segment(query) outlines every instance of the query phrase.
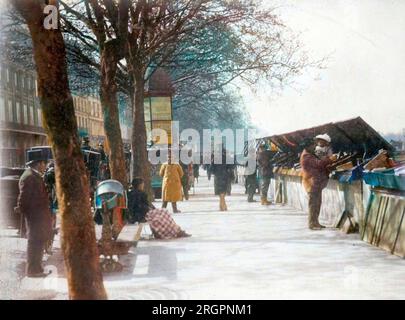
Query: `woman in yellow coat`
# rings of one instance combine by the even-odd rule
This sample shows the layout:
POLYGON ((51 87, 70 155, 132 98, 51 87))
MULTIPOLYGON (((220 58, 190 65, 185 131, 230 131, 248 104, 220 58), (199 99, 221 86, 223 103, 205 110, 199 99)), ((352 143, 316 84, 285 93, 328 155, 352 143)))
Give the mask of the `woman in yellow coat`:
POLYGON ((174 214, 175 213, 182 213, 177 207, 177 202, 181 201, 183 200, 181 179, 184 173, 180 165, 175 163, 171 163, 171 157, 169 156, 168 163, 162 165, 160 172, 160 176, 163 177, 162 195, 163 201, 163 208, 167 208, 168 203, 171 202, 172 204, 174 214))

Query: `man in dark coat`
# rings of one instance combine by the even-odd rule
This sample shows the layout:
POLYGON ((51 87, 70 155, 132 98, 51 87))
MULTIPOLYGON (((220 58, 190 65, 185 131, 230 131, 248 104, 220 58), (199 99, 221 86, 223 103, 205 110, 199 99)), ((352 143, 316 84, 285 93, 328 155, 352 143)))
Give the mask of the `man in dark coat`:
POLYGON ((308 195, 309 215, 308 225, 311 230, 320 230, 326 228, 319 223, 319 218, 322 202, 322 191, 327 186, 329 179, 329 174, 328 165, 332 164, 337 159, 336 155, 324 155, 320 158, 316 150, 319 149, 319 145, 324 144, 324 142, 317 138, 315 146, 314 142, 306 142, 306 146, 300 157, 300 163, 302 170, 302 183, 308 195))
POLYGON ((250 171, 247 167, 247 163, 245 166, 245 185, 246 191, 248 195, 248 202, 250 203, 257 202, 254 200, 254 196, 256 192, 257 186, 257 168, 252 174, 250 171))
POLYGON ((214 176, 214 183, 215 195, 218 195, 220 198, 220 211, 224 212, 228 210, 225 197, 230 192, 232 182, 234 178, 234 174, 235 164, 227 164, 227 153, 225 149, 223 149, 222 154, 222 159, 221 163, 215 163, 213 158, 211 169, 212 173, 214 176))
POLYGON ((264 145, 261 145, 258 152, 257 159, 259 170, 259 174, 261 181, 261 205, 268 205, 272 204, 268 201, 268 194, 270 182, 273 177, 273 167, 271 161, 271 152, 267 150, 264 145))
POLYGON ((47 275, 42 267, 42 260, 44 251, 46 244, 50 239, 52 234, 52 216, 49 204, 49 200, 45 184, 43 178, 43 174, 46 169, 47 160, 41 150, 28 151, 28 167, 20 178, 19 185, 20 192, 18 200, 18 207, 25 220, 27 231, 28 244, 27 247, 27 260, 26 271, 28 277, 43 277, 47 275))

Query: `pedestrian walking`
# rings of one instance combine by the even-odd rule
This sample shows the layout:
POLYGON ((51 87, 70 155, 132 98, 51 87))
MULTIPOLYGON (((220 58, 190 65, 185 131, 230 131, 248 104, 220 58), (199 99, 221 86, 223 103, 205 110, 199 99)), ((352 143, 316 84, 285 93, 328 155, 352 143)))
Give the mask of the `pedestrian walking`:
POLYGON ((214 183, 215 195, 218 195, 220 200, 220 211, 224 212, 228 210, 226 202, 226 196, 230 189, 231 184, 234 178, 234 164, 227 164, 227 155, 226 150, 222 150, 222 160, 220 164, 215 164, 213 160, 212 169, 212 173, 214 176, 214 183))
POLYGON ((163 179, 162 192, 163 204, 163 208, 166 209, 169 202, 172 202, 173 213, 182 213, 177 207, 177 202, 182 201, 183 197, 182 192, 182 178, 184 174, 182 167, 177 163, 172 163, 170 150, 169 152, 168 162, 162 165, 160 171, 160 175, 163 179))
POLYGON ((273 166, 271 162, 271 152, 266 149, 265 145, 260 145, 258 152, 257 159, 259 170, 259 175, 261 183, 261 204, 267 206, 271 204, 268 200, 268 193, 271 180, 274 177, 273 172, 273 166))
POLYGON ((25 220, 27 231, 27 236, 28 240, 27 247, 27 256, 26 273, 28 277, 43 277, 47 276, 42 266, 42 259, 47 242, 51 240, 53 228, 53 220, 50 208, 48 195, 43 177, 47 164, 47 157, 42 150, 31 150, 27 152, 27 168, 21 177, 19 183, 19 187, 20 193, 18 199, 18 208, 25 220))
POLYGON ((205 166, 204 164, 204 169, 206 170, 208 181, 211 181, 212 171, 212 165, 210 164, 206 164, 205 166))
POLYGON ((198 164, 193 164, 193 174, 194 180, 198 181, 197 182, 198 184, 199 175, 200 165, 198 164))
POLYGON ((189 165, 185 164, 184 163, 180 161, 180 165, 183 171, 183 175, 181 179, 181 181, 183 192, 184 197, 188 202, 189 198, 190 184, 189 176, 188 171, 189 173, 189 165))
POLYGON ((252 173, 251 173, 246 164, 245 171, 245 179, 246 191, 248 195, 248 202, 250 203, 257 202, 254 200, 254 196, 256 192, 257 186, 257 170, 256 170, 252 173))
POLYGON ((330 136, 324 135, 323 137, 317 136, 315 145, 313 141, 307 142, 304 150, 301 155, 300 162, 302 170, 303 185, 308 195, 309 214, 308 221, 308 225, 311 230, 320 230, 326 228, 319 223, 319 218, 322 202, 322 191, 327 186, 329 177, 329 171, 327 167, 337 159, 336 155, 330 155, 328 148, 331 142, 330 136))

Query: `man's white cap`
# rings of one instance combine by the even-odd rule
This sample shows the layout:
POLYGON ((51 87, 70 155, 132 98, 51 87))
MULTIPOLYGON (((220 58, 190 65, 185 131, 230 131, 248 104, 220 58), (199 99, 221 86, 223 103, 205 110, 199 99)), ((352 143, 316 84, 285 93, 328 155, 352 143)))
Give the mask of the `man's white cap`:
POLYGON ((315 140, 323 140, 329 143, 333 142, 332 141, 331 137, 327 134, 321 134, 323 135, 319 135, 315 137, 315 140))

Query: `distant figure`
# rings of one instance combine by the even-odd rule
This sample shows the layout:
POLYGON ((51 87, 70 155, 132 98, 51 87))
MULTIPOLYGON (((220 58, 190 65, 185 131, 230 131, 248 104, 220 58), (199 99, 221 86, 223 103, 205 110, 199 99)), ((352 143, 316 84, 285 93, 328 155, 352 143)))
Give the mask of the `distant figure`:
POLYGON ((98 147, 97 152, 100 153, 102 163, 103 162, 104 163, 108 163, 108 158, 104 148, 104 145, 101 143, 99 143, 98 147))
MULTIPOLYGON (((56 190, 55 166, 54 161, 50 161, 47 167, 43 178, 46 188, 48 194, 49 204, 52 215, 53 223, 52 221, 53 231, 53 235, 57 234, 58 231, 56 227, 57 217, 58 204, 56 190)), ((52 254, 53 237, 51 237, 46 245, 45 251, 49 254, 52 254)))
POLYGON ((189 170, 189 165, 180 162, 180 165, 183 171, 183 175, 181 179, 181 181, 183 192, 184 197, 188 202, 189 198, 190 184, 188 172, 189 170))
POLYGON ((179 227, 166 209, 156 209, 148 200, 147 194, 144 191, 144 180, 141 178, 135 178, 132 182, 132 189, 128 194, 129 208, 131 215, 135 222, 143 223, 148 221, 153 234, 156 239, 170 239, 187 237, 191 237, 191 235, 187 233, 179 227))
POLYGON ((43 277, 47 276, 42 266, 42 260, 46 244, 51 240, 53 229, 53 220, 47 190, 43 179, 43 175, 46 169, 47 163, 47 158, 43 154, 42 150, 28 151, 28 167, 20 178, 19 185, 20 193, 18 199, 18 208, 25 220, 27 231, 28 244, 27 245, 27 256, 26 273, 28 277, 43 277))
POLYGON ((328 185, 329 173, 327 166, 336 161, 336 154, 329 157, 326 153, 321 155, 320 156, 319 151, 325 151, 324 146, 330 145, 331 139, 327 136, 322 138, 316 137, 316 146, 313 141, 307 142, 304 150, 301 155, 300 162, 302 170, 303 182, 303 186, 308 194, 309 216, 308 225, 311 230, 320 230, 326 228, 319 223, 319 218, 322 201, 322 191, 328 185))
POLYGON ((228 209, 225 198, 228 192, 230 192, 230 186, 234 178, 234 164, 227 164, 226 158, 226 150, 222 150, 222 160, 221 164, 217 164, 213 163, 212 166, 212 173, 214 176, 214 181, 215 195, 218 195, 220 199, 220 211, 224 212, 229 210, 228 209))
POLYGON ((208 164, 204 165, 204 167, 205 171, 206 169, 208 181, 211 181, 212 171, 212 165, 208 164))
POLYGON ((194 179, 198 182, 199 176, 200 165, 196 164, 193 164, 193 175, 194 179))
MULTIPOLYGON (((257 170, 253 171, 255 172, 248 174, 249 173, 245 173, 245 183, 246 191, 248 195, 248 202, 250 203, 257 202, 254 200, 254 196, 256 192, 257 186, 257 170)), ((246 172, 250 171, 249 170, 246 164, 245 171, 246 172)))
POLYGON ((171 152, 169 152, 168 163, 162 165, 160 171, 160 175, 163 179, 162 192, 163 204, 162 208, 166 209, 169 202, 172 202, 173 213, 182 213, 177 207, 177 202, 182 201, 183 198, 182 193, 182 178, 184 174, 182 167, 177 163, 172 163, 171 156, 171 152))
POLYGON ((270 151, 266 150, 265 145, 260 145, 257 157, 257 159, 259 170, 259 174, 261 182, 261 204, 267 206, 271 204, 268 200, 268 193, 271 180, 273 177, 273 167, 271 161, 271 155, 270 151))
POLYGON ((89 137, 85 136, 87 137, 83 137, 82 145, 81 148, 82 150, 86 150, 91 151, 90 141, 89 137))
POLYGON ((109 166, 109 160, 107 155, 104 149, 104 145, 101 143, 99 143, 98 147, 97 152, 100 153, 100 161, 98 173, 98 180, 101 181, 109 180, 111 177, 109 166))
POLYGON ((52 161, 48 163, 43 179, 46 187, 49 199, 50 207, 52 213, 56 216, 57 208, 58 210, 58 205, 56 193, 56 189, 55 168, 55 163, 52 161))

